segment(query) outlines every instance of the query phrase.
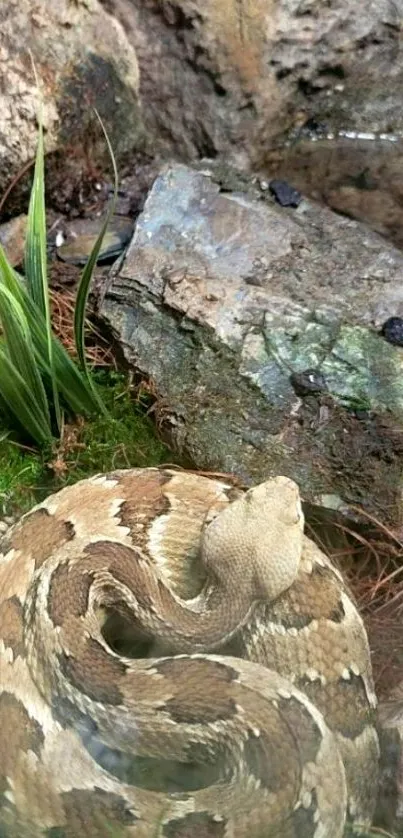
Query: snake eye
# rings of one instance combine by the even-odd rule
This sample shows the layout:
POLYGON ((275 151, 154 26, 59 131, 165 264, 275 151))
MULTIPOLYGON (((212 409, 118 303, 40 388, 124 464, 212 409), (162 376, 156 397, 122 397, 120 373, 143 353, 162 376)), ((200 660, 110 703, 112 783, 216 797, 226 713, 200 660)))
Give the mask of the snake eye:
POLYGON ((299 506, 299 508, 293 504, 292 506, 284 507, 279 516, 282 523, 288 526, 294 526, 298 524, 301 520, 302 516, 302 510, 299 506))
POLYGON ((292 523, 296 523, 295 524, 299 523, 303 515, 301 504, 302 503, 298 502, 295 507, 292 517, 292 523))

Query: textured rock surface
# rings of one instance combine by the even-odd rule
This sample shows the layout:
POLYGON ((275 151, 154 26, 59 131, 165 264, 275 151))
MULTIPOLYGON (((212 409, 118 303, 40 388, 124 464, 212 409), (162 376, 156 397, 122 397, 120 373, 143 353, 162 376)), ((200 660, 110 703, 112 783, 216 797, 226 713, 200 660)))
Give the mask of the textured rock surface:
POLYGON ((32 52, 43 89, 48 150, 69 145, 95 162, 92 106, 96 106, 104 118, 116 156, 139 145, 144 136, 140 108, 153 144, 184 159, 225 154, 239 165, 263 165, 268 147, 308 120, 323 123, 330 131, 342 128, 391 132, 403 129, 401 94, 403 79, 403 52, 400 47, 402 14, 401 0, 366 0, 358 4, 350 0, 323 3, 319 0, 275 0, 80 0, 9 0, 0 4, 0 61, 6 82, 0 94, 0 187, 35 154, 35 109, 38 98, 27 49, 32 52))
POLYGON ((299 482, 307 499, 335 508, 360 503, 383 520, 401 521, 401 502, 403 401, 402 350, 387 343, 378 332, 387 316, 403 314, 403 255, 358 224, 304 201, 294 210, 281 208, 253 187, 247 192, 221 191, 208 170, 198 172, 179 165, 166 169, 157 179, 149 195, 126 258, 103 301, 102 312, 122 341, 127 357, 141 373, 151 378, 158 396, 159 415, 178 449, 199 467, 234 472, 247 482, 263 479, 270 473, 286 473, 299 482), (301 372, 314 369, 316 374, 301 379, 301 372))
POLYGON ((0 225, 0 243, 4 249, 8 259, 13 267, 23 264, 24 253, 27 223, 27 215, 20 215, 0 225))
POLYGON ((268 152, 263 168, 267 177, 283 177, 314 199, 324 202, 332 208, 349 216, 365 222, 378 232, 388 237, 398 246, 403 247, 403 139, 356 138, 340 137, 332 140, 318 139, 311 141, 303 138, 278 150, 274 149, 268 152))
MULTIPOLYGON (((31 51, 42 88, 47 152, 68 145, 72 149, 92 148, 90 127, 96 119, 90 108, 97 107, 104 120, 116 154, 134 146, 142 131, 138 107, 138 68, 135 52, 128 42, 120 24, 109 15, 97 0, 36 0, 9 0, 0 4, 0 60, 2 77, 8 81, 1 86, 0 97, 0 192, 9 181, 10 175, 35 156, 37 138, 36 113, 40 99, 27 49, 31 51)), ((100 138, 100 128, 94 134, 100 138)))
POLYGON ((108 0, 108 6, 122 23, 138 56, 141 78, 141 95, 145 118, 152 134, 162 138, 176 154, 210 156, 229 151, 238 163, 260 160, 272 138, 311 117, 325 121, 331 129, 352 128, 368 131, 393 131, 403 128, 401 97, 403 78, 403 52, 401 48, 402 0, 364 0, 358 3, 353 0, 304 0, 300 3, 293 0, 182 0, 108 0))

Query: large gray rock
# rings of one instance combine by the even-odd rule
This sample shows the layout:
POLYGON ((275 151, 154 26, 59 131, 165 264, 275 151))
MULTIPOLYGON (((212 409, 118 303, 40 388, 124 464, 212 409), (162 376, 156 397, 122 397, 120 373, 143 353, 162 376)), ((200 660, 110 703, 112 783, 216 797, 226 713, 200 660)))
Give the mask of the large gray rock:
POLYGON ((258 481, 273 473, 286 473, 298 481, 307 500, 335 509, 359 503, 382 520, 400 521, 403 438, 403 349, 388 344, 378 331, 388 316, 403 315, 403 254, 360 225, 304 200, 295 210, 281 208, 253 187, 249 191, 222 191, 208 171, 196 171, 179 165, 167 167, 157 178, 139 218, 130 248, 103 302, 102 313, 115 330, 131 364, 154 383, 160 420, 179 451, 201 468, 235 472, 244 482, 258 481), (298 375, 313 367, 317 372, 302 383, 298 375))

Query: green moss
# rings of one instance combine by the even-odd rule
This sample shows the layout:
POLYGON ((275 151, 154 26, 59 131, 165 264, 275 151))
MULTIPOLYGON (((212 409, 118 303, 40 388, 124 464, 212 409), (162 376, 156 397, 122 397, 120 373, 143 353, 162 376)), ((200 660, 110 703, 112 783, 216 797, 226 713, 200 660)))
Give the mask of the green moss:
POLYGON ((165 462, 174 462, 175 458, 158 437, 152 421, 146 414, 147 404, 134 401, 125 376, 111 371, 96 374, 102 397, 111 414, 112 419, 101 415, 92 419, 87 419, 79 426, 70 426, 73 438, 70 444, 66 433, 63 447, 58 450, 44 449, 38 452, 24 447, 7 437, 0 437, 0 515, 16 514, 25 511, 48 495, 65 485, 99 472, 120 468, 156 466, 165 462))
POLYGON ((96 378, 99 384, 103 400, 111 415, 112 419, 102 415, 94 419, 86 421, 79 439, 82 449, 73 452, 71 459, 67 458, 74 470, 73 481, 94 473, 119 468, 155 466, 168 461, 172 462, 172 455, 157 436, 154 424, 146 414, 147 403, 135 403, 124 375, 109 371, 97 374, 96 378))
POLYGON ((44 469, 40 457, 36 454, 22 449, 6 439, 2 439, 0 443, 0 515, 6 515, 11 514, 17 510, 25 511, 37 501, 37 492, 44 476, 44 469))

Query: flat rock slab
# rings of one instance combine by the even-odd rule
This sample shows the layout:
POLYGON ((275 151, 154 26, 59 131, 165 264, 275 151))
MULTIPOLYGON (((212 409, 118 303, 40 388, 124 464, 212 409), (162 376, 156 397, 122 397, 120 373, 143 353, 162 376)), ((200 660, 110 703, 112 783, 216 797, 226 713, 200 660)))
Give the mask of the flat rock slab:
POLYGON ((403 254, 363 226, 303 199, 296 210, 283 208, 253 184, 237 188, 234 174, 231 192, 218 184, 214 169, 196 170, 173 164, 162 171, 151 189, 124 261, 115 273, 100 307, 102 315, 113 328, 132 367, 152 381, 157 398, 158 417, 176 449, 199 468, 232 472, 247 484, 257 482, 272 474, 288 474, 298 481, 306 500, 341 511, 358 504, 383 521, 401 523, 401 493, 403 441, 403 349, 387 343, 380 333, 381 324, 390 316, 403 316, 403 254))

